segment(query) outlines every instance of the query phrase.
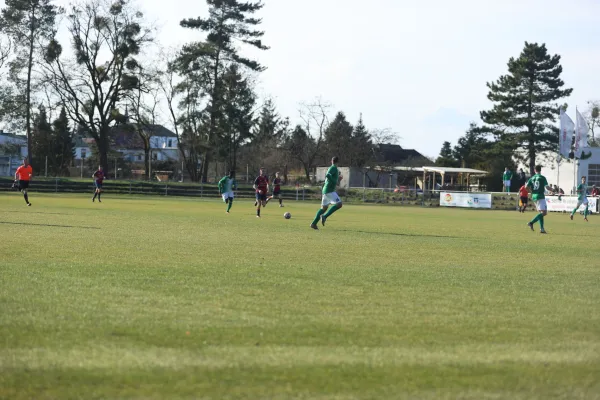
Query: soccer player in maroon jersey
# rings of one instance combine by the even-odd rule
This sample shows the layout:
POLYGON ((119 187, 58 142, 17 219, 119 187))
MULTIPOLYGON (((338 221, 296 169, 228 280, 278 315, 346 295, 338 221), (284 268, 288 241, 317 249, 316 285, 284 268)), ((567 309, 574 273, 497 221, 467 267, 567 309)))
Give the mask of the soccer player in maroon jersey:
POLYGON ((97 197, 98 197, 98 201, 101 202, 101 195, 102 191, 103 181, 105 177, 102 166, 99 166, 97 172, 96 170, 92 176, 94 179, 95 192, 92 201, 94 202, 96 198, 97 197))
POLYGON ((257 208, 256 213, 257 211, 257 218, 260 218, 260 209, 266 205, 266 199, 269 187, 269 182, 268 177, 264 174, 263 167, 259 171, 259 176, 255 179, 253 187, 256 192, 256 200, 255 204, 257 208))
POLYGON ((272 195, 267 198, 266 203, 267 204, 271 199, 276 198, 279 200, 279 205, 280 207, 284 207, 282 203, 282 199, 280 191, 280 188, 282 181, 279 176, 279 172, 276 172, 275 177, 273 181, 273 191, 272 195))

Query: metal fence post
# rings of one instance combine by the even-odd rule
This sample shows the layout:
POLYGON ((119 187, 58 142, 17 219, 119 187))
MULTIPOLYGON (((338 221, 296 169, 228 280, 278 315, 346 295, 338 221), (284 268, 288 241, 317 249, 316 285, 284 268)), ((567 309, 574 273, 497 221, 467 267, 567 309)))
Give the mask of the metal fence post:
POLYGON ((132 192, 132 182, 130 179, 129 184, 129 194, 133 193, 132 192))
POLYGON ((303 202, 305 199, 305 189, 303 186, 302 197, 303 202))
POLYGON ((166 184, 165 187, 165 196, 168 196, 168 184, 166 184))
POLYGON ((55 193, 59 192, 58 191, 58 178, 55 178, 55 193))

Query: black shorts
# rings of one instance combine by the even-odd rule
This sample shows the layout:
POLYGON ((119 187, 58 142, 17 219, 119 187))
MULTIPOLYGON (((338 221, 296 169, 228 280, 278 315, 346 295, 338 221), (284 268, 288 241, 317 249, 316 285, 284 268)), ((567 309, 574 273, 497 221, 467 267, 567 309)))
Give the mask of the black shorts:
POLYGON ((272 196, 275 197, 279 197, 281 193, 280 191, 273 191, 273 192, 272 196))
POLYGON ((527 205, 528 203, 528 197, 520 197, 520 201, 522 205, 527 205))
POLYGON ((259 201, 266 201, 266 194, 259 194, 257 191, 256 194, 256 200, 259 201))
POLYGON ((28 188, 29 186, 29 181, 27 180, 19 180, 19 190, 23 190, 28 188))

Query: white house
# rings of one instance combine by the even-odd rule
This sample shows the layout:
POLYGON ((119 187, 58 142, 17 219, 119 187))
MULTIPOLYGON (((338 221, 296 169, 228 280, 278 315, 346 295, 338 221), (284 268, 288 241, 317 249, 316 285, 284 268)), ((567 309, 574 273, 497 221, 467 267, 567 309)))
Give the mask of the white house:
MULTIPOLYGON (((152 161, 177 161, 179 158, 177 135, 173 132, 161 125, 149 125, 145 128, 147 136, 150 136, 150 153, 152 161)), ((115 150, 123 154, 123 158, 130 162, 137 162, 142 163, 144 160, 144 145, 133 125, 126 124, 113 127, 111 134, 111 149, 115 150)), ((91 153, 91 148, 95 139, 79 137, 75 139, 75 159, 78 160, 89 158, 91 153)))
POLYGON ((27 156, 27 141, 25 135, 17 135, 5 132, 0 129, 0 176, 13 176, 17 168, 22 162, 23 158, 27 156))

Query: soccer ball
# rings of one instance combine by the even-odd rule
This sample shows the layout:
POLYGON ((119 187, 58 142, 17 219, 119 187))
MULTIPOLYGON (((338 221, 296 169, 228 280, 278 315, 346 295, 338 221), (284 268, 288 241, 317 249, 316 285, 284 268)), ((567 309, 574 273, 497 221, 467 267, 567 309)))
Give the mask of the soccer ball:
POLYGON ((286 212, 285 214, 284 212, 284 217, 285 219, 289 219, 291 218, 291 214, 290 212, 286 212))

